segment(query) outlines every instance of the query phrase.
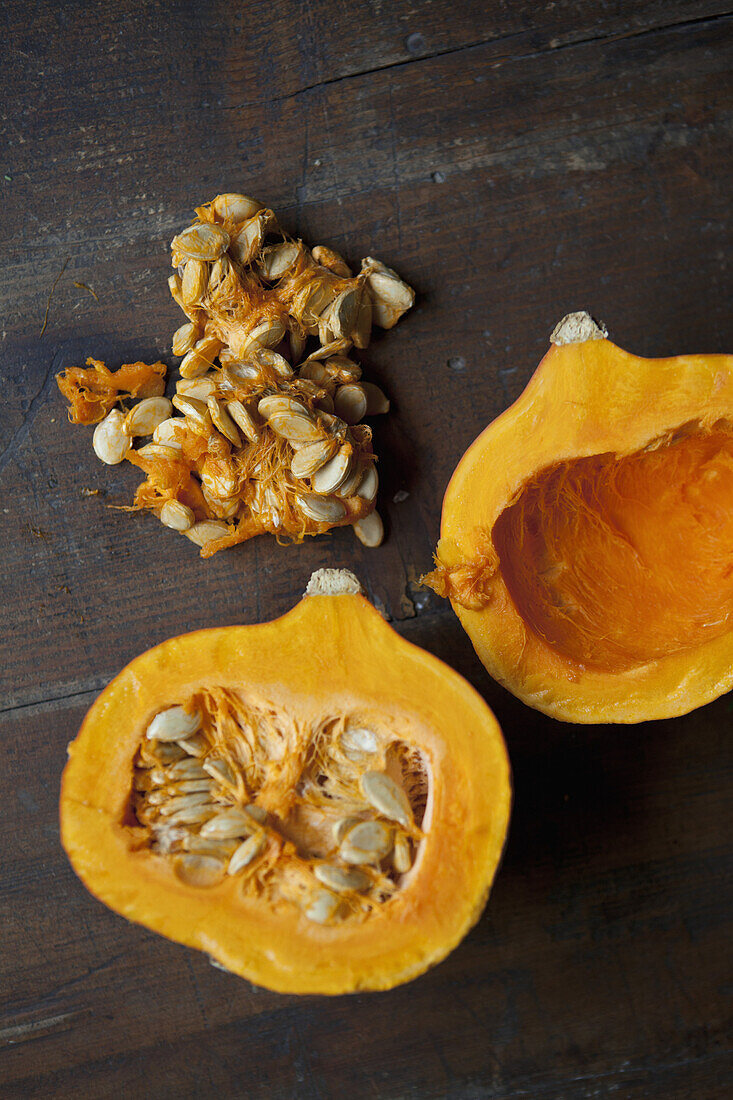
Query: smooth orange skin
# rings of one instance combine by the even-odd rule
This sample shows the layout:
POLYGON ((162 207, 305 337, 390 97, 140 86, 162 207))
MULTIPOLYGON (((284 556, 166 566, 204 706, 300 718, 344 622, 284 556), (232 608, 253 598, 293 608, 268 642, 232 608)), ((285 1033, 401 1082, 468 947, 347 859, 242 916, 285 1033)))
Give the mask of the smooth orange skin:
MULTIPOLYGON (((451 479, 443 503, 438 559, 449 568, 472 560, 499 516, 538 471, 564 461, 611 452, 623 458, 692 420, 707 429, 720 420, 733 421, 733 355, 695 355, 658 359, 637 358, 605 339, 551 347, 517 401, 483 431, 464 454, 451 479)), ((490 603, 479 611, 451 603, 488 673, 525 703, 557 719, 578 723, 633 723, 685 714, 727 692, 733 685, 733 634, 729 632, 692 650, 681 652, 617 673, 583 668, 547 644, 521 619, 499 571, 494 578, 490 603)))
POLYGON ((71 746, 61 788, 61 839, 74 868, 90 891, 113 910, 174 940, 205 951, 230 970, 255 983, 280 992, 333 994, 389 988, 415 977, 447 955, 481 915, 503 848, 510 814, 511 780, 505 745, 493 713, 468 683, 436 658, 399 637, 362 596, 308 596, 286 616, 266 624, 207 630, 174 638, 137 657, 98 697, 71 746), (188 888, 176 878, 167 859, 136 847, 137 830, 124 822, 130 792, 133 758, 146 725, 156 711, 207 684, 253 690, 309 722, 341 705, 379 713, 424 750, 434 776, 427 839, 403 889, 368 920, 323 927, 308 921, 293 905, 273 911, 241 895, 235 878, 207 891, 188 888))

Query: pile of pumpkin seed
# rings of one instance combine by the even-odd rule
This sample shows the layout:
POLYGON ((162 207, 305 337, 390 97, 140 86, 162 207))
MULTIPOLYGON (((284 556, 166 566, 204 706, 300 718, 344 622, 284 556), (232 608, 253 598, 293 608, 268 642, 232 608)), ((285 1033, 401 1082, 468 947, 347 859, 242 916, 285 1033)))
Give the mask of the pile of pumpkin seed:
POLYGON ((148 475, 136 498, 136 506, 153 510, 166 526, 181 531, 201 548, 204 556, 265 531, 296 539, 350 523, 364 545, 377 547, 383 539, 383 524, 374 507, 378 484, 370 431, 362 418, 389 411, 389 401, 377 386, 364 380, 352 350, 368 347, 373 324, 390 329, 414 302, 414 292, 391 268, 368 256, 355 276, 342 257, 324 245, 310 249, 283 233, 272 210, 242 194, 222 194, 196 210, 197 220, 173 238, 170 292, 188 319, 173 335, 172 352, 182 357, 174 398, 146 397, 126 413, 114 408, 95 429, 93 447, 100 460, 113 465, 128 457, 148 475), (195 479, 193 485, 174 470, 182 462, 195 479), (131 454, 133 439, 147 436, 153 439, 131 454))
POLYGON ((413 864, 422 835, 419 827, 426 799, 410 797, 410 772, 420 771, 425 794, 427 771, 407 745, 383 729, 364 725, 356 715, 327 719, 294 740, 295 724, 281 711, 223 690, 210 690, 181 705, 169 706, 152 717, 135 758, 131 806, 152 851, 171 863, 173 874, 194 888, 211 888, 234 877, 245 894, 266 899, 270 905, 295 904, 308 920, 327 925, 351 917, 363 918, 394 895, 413 864), (286 765, 277 756, 276 745, 291 745, 286 765))

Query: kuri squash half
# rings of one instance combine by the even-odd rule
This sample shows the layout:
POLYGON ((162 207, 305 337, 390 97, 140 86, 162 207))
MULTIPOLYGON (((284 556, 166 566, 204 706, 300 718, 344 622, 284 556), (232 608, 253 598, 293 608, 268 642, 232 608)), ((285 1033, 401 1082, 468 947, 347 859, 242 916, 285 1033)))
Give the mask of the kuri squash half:
POLYGON ((587 313, 569 314, 553 331, 551 347, 519 399, 478 437, 459 463, 445 494, 435 571, 424 579, 442 595, 448 596, 487 671, 523 701, 552 716, 571 722, 637 722, 683 714, 719 696, 733 684, 733 355, 690 355, 647 361, 616 347, 587 313))
POLYGON ((266 624, 206 630, 173 638, 138 657, 100 694, 70 748, 61 793, 61 838, 74 868, 91 892, 119 913, 181 943, 201 949, 226 968, 259 984, 282 992, 331 994, 388 988, 417 976, 455 947, 482 912, 502 851, 510 813, 511 789, 507 757, 499 726, 485 703, 463 679, 436 658, 402 639, 364 598, 352 574, 327 569, 314 575, 306 597, 286 616, 266 624))

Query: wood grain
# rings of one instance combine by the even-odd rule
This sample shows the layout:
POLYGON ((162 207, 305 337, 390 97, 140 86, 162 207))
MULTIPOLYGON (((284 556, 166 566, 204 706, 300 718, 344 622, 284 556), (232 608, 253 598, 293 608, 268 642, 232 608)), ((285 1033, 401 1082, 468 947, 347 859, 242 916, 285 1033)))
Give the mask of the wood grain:
POLYGON ((685 718, 638 727, 575 729, 527 710, 487 678, 451 611, 415 582, 430 563, 445 485, 464 447, 522 391, 559 316, 582 306, 605 319, 617 343, 645 356, 732 349, 729 209, 733 115, 731 4, 707 2, 560 3, 306 2, 87 4, 9 1, 0 12, 6 93, 1 112, 3 216, 0 276, 0 456, 3 630, 0 634, 0 920, 0 1095, 4 1097, 357 1097, 720 1100, 730 1082, 731 764, 728 730, 733 704, 725 698, 685 718), (255 988, 106 911, 77 882, 59 846, 56 801, 66 748, 97 691, 133 656, 167 636, 204 626, 269 619, 292 607, 313 569, 328 564, 354 568, 402 634, 450 662, 484 694, 506 732, 515 775, 516 803, 508 850, 485 916, 461 947, 435 971, 392 993, 333 999, 281 997, 255 988), (165 357, 180 315, 167 296, 168 242, 197 202, 225 189, 246 190, 272 203, 292 233, 336 247, 354 261, 370 253, 395 266, 419 291, 416 309, 363 355, 367 372, 392 398, 392 413, 374 426, 388 541, 368 552, 346 530, 292 549, 261 539, 201 563, 193 546, 153 522, 108 507, 129 502, 138 476, 131 468, 101 468, 90 448, 91 431, 68 426, 53 375, 94 353, 115 366, 132 358, 165 357), (67 259, 41 335, 50 287, 67 259))

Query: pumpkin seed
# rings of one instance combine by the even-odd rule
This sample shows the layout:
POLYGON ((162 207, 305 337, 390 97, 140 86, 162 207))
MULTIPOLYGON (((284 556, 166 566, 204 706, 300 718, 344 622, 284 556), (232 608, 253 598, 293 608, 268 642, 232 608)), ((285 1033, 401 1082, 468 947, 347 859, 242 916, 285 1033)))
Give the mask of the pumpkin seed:
POLYGON ((216 390, 216 379, 212 376, 214 372, 212 372, 194 379, 181 379, 177 381, 176 386, 177 395, 191 397, 205 402, 216 390))
POLYGON ((241 438, 234 422, 228 414, 225 408, 217 399, 214 395, 210 395, 207 401, 207 406, 214 426, 236 447, 241 446, 241 438))
POLYGON ((199 835, 188 832, 181 839, 181 845, 184 851, 197 853, 228 861, 237 847, 236 841, 208 839, 199 835))
POLYGON ((208 777, 204 778, 182 780, 168 786, 166 790, 169 795, 174 796, 189 794, 193 794, 206 791, 210 796, 211 792, 211 779, 208 777))
POLYGON ((176 741, 198 732, 201 722, 201 715, 198 710, 192 714, 187 712, 182 706, 175 705, 157 713, 147 727, 146 736, 149 740, 155 740, 163 742, 176 741))
POLYGON ((230 375, 236 380, 243 381, 260 381, 262 374, 261 369, 252 363, 232 362, 229 365, 225 374, 230 375))
POLYGON ((273 394, 262 398, 258 403, 257 411, 263 418, 268 419, 274 415, 297 415, 308 417, 309 413, 306 407, 296 399, 286 394, 273 394))
POLYGON ((297 244, 289 242, 264 248, 259 261, 259 266, 264 276, 268 279, 273 280, 281 278, 295 262, 301 250, 297 244))
MULTIPOLYGON (((328 325, 335 339, 348 337, 355 325, 357 320, 360 301, 360 296, 356 288, 352 287, 345 290, 338 295, 333 302, 328 312, 328 325)), ((322 343, 328 343, 333 341, 322 341, 322 343)))
POLYGON ((209 279, 209 267, 207 263, 199 260, 191 259, 185 265, 181 285, 181 293, 186 304, 191 305, 197 303, 201 298, 206 290, 209 279))
POLYGON ((278 318, 271 318, 256 326, 249 334, 249 339, 252 343, 260 345, 266 348, 273 348, 279 344, 285 335, 285 327, 283 322, 278 318))
POLYGON ((252 830, 252 818, 237 807, 233 807, 217 814, 202 825, 200 835, 208 838, 227 839, 247 836, 252 830))
POLYGON ((350 727, 341 734, 340 741, 342 747, 347 753, 364 754, 372 754, 376 752, 378 747, 377 735, 370 729, 363 727, 350 727))
POLYGON ((178 742, 180 746, 189 756, 198 757, 204 756, 209 747, 209 742, 200 732, 189 738, 184 739, 178 742))
POLYGON ((367 402, 365 416, 386 414, 389 411, 390 403, 383 391, 375 384, 368 382, 362 382, 361 387, 364 392, 367 402))
POLYGON ((359 497, 371 503, 376 498, 378 487, 378 475, 375 467, 372 463, 364 472, 359 482, 356 492, 359 497))
POLYGON ((189 756, 198 757, 204 757, 209 747, 209 743, 203 734, 194 734, 194 737, 186 737, 182 740, 178 740, 178 744, 189 756))
POLYGON ((172 275, 168 279, 168 285, 171 295, 174 299, 181 307, 186 312, 181 293, 181 281, 180 277, 177 273, 172 275))
POLYGON ((199 779, 208 777, 207 772, 201 765, 197 759, 193 759, 186 757, 178 761, 168 768, 167 777, 178 780, 187 779, 199 779))
POLYGON ((349 425, 358 424, 366 413, 367 401, 363 388, 357 383, 350 383, 339 387, 334 398, 334 405, 336 414, 349 425))
POLYGON ((395 842, 392 857, 393 866, 398 873, 403 874, 407 873, 410 869, 412 865, 412 857, 409 840, 404 833, 398 832, 395 838, 395 842))
POLYGON ((224 520, 234 518, 237 516, 243 506, 240 498, 236 496, 231 498, 212 496, 208 491, 205 486, 202 486, 202 492, 210 511, 215 518, 219 520, 224 520))
POLYGON ((361 543, 365 546, 371 548, 375 548, 382 544, 384 536, 384 526, 378 512, 374 510, 366 516, 360 519, 353 524, 354 532, 361 543))
POLYGON ((315 923, 324 924, 341 918, 343 910, 341 899, 328 890, 322 889, 317 892, 304 912, 307 919, 315 923))
POLYGON ((322 426, 334 436, 345 438, 348 431, 348 427, 345 422, 335 415, 327 413, 319 414, 319 420, 322 426))
POLYGON ((212 210, 223 219, 238 223, 251 218, 262 208, 262 204, 245 195, 236 193, 224 193, 217 196, 211 203, 212 210))
POLYGON ((185 396, 177 393, 172 399, 172 404, 187 417, 190 417, 197 424, 204 427, 208 427, 211 423, 210 417, 207 406, 205 402, 196 398, 185 396))
POLYGON ((183 421, 179 418, 172 417, 163 421, 157 425, 153 432, 153 443, 167 446, 179 452, 182 450, 181 438, 185 431, 185 427, 183 421))
POLYGON ((174 238, 171 246, 173 251, 182 255, 188 259, 204 261, 214 261, 229 247, 230 241, 229 235, 220 225, 209 223, 196 223, 185 230, 174 238))
POLYGON ((191 825, 204 823, 216 813, 216 808, 212 803, 202 805, 189 807, 181 809, 166 819, 170 825, 191 825))
POLYGON ((414 303, 415 295, 414 290, 401 280, 397 273, 372 257, 367 257, 362 263, 362 272, 366 274, 368 284, 372 299, 374 322, 384 328, 391 328, 414 303))
POLYGON ((172 797, 161 807, 160 811, 163 816, 169 816, 181 811, 195 808, 211 802, 211 790, 207 789, 208 790, 172 797))
POLYGON ((231 533, 232 529, 229 525, 222 521, 214 520, 206 520, 195 523, 183 533, 186 537, 200 547, 204 546, 208 543, 226 536, 231 533))
POLYGON ((113 409, 96 427, 93 434, 93 449, 98 458, 105 464, 114 465, 123 461, 131 447, 130 437, 124 432, 125 417, 119 410, 113 409))
POLYGON ((362 821, 346 832, 340 844, 339 855, 346 862, 352 864, 361 864, 377 862, 383 858, 390 852, 393 842, 393 830, 380 821, 362 821))
POLYGON ((171 401, 164 397, 150 397, 142 400, 133 407, 124 419, 123 430, 127 436, 142 436, 151 435, 159 424, 170 418, 172 411, 171 401))
POLYGON ((366 873, 354 867, 346 869, 332 864, 323 863, 315 865, 314 875, 322 884, 337 893, 351 891, 359 892, 365 890, 370 884, 371 880, 366 873))
POLYGON ((373 307, 371 295, 368 288, 363 284, 356 324, 352 332, 354 346, 360 349, 369 347, 373 318, 373 307))
POLYGON ((221 255, 217 261, 212 265, 208 280, 208 289, 210 293, 215 293, 218 288, 227 278, 231 270, 231 263, 226 255, 221 255))
POLYGON ((309 359, 300 367, 299 376, 302 379, 310 380, 321 386, 332 386, 332 381, 330 375, 321 362, 309 359))
POLYGON ((205 459, 203 469, 201 469, 201 487, 205 488, 208 496, 211 496, 218 500, 227 500, 237 492, 237 474, 227 466, 216 460, 205 459))
POLYGON ((136 453, 139 457, 162 459, 170 461, 177 461, 180 457, 181 448, 179 444, 165 444, 153 442, 137 449, 136 453))
POLYGON ((323 497, 313 494, 303 494, 295 497, 295 503, 305 515, 319 523, 336 523, 346 515, 346 509, 342 502, 335 497, 323 497))
POLYGON ((338 495, 343 498, 347 498, 353 496, 361 481, 363 476, 362 471, 359 467, 355 467, 352 472, 342 484, 339 488, 338 495))
POLYGON ((335 291, 329 279, 314 277, 294 300, 291 312, 307 327, 317 326, 318 319, 331 303, 336 295, 335 291))
POLYGON ((294 364, 298 363, 302 356, 306 341, 305 335, 293 327, 290 331, 289 338, 291 357, 294 364))
POLYGON ((174 764, 178 761, 184 758, 185 752, 175 743, 153 741, 148 744, 143 743, 140 750, 141 758, 145 763, 148 759, 160 765, 166 766, 170 764, 174 764))
POLYGON ((223 880, 226 867, 224 861, 208 855, 191 853, 176 856, 173 862, 175 874, 181 881, 190 886, 204 888, 216 886, 223 880))
POLYGON ((334 382, 344 385, 351 383, 359 382, 362 374, 361 367, 354 361, 345 355, 338 354, 329 356, 325 363, 325 369, 334 382))
POLYGON ((311 251, 312 256, 318 263, 332 271, 337 275, 343 278, 350 278, 352 274, 351 270, 346 262, 341 255, 325 246, 317 245, 311 251))
POLYGON ((257 443, 260 433, 260 429, 251 414, 240 400, 231 400, 227 402, 226 408, 229 415, 239 428, 247 440, 252 443, 257 443))
POLYGON ((198 337, 197 325, 189 322, 181 326, 174 334, 172 341, 172 353, 177 356, 182 356, 192 349, 198 337))
POLYGON ((232 238, 229 247, 229 254, 243 266, 249 265, 260 250, 264 237, 268 220, 268 212, 261 210, 244 222, 239 230, 232 238))
POLYGON ((195 343, 192 349, 186 355, 179 366, 179 372, 184 379, 193 379, 198 378, 207 373, 211 368, 222 347, 221 341, 211 337, 205 337, 195 343))
POLYGON ((252 362, 258 366, 270 369, 281 378, 290 379, 293 375, 293 369, 283 355, 273 350, 273 347, 255 347, 250 353, 252 362))
POLYGON ((409 827, 412 823, 412 811, 407 796, 404 791, 390 776, 383 772, 373 771, 368 771, 361 775, 360 784, 362 792, 369 803, 382 814, 386 817, 397 822, 405 827, 409 827))
POLYGON ((347 832, 354 826, 360 822, 360 818, 353 816, 347 816, 336 821, 332 827, 332 834, 337 845, 340 845, 347 832))
POLYGON ((306 478, 316 473, 333 455, 337 446, 336 441, 331 438, 326 438, 307 444, 295 453, 291 462, 291 471, 294 477, 301 478, 306 478))
POLYGON ((313 490, 319 494, 328 494, 339 489, 351 472, 353 464, 353 448, 347 443, 341 447, 336 455, 319 468, 312 477, 311 482, 313 490))
POLYGON ((231 857, 227 869, 228 875, 234 875, 243 869, 253 861, 262 851, 265 845, 265 838, 264 834, 255 834, 242 842, 237 848, 231 857))
POLYGON ((309 414, 305 415, 279 414, 270 415, 268 422, 270 426, 277 434, 282 436, 292 443, 305 443, 314 442, 321 436, 321 430, 314 420, 309 414))
POLYGON ((229 764, 222 760, 210 758, 204 761, 203 766, 204 771, 224 786, 235 791, 237 790, 236 778, 229 764))
POLYGON ((176 530, 183 531, 191 527, 195 521, 195 516, 193 510, 182 502, 175 500, 168 500, 162 505, 160 513, 160 519, 163 524, 168 527, 176 530))

